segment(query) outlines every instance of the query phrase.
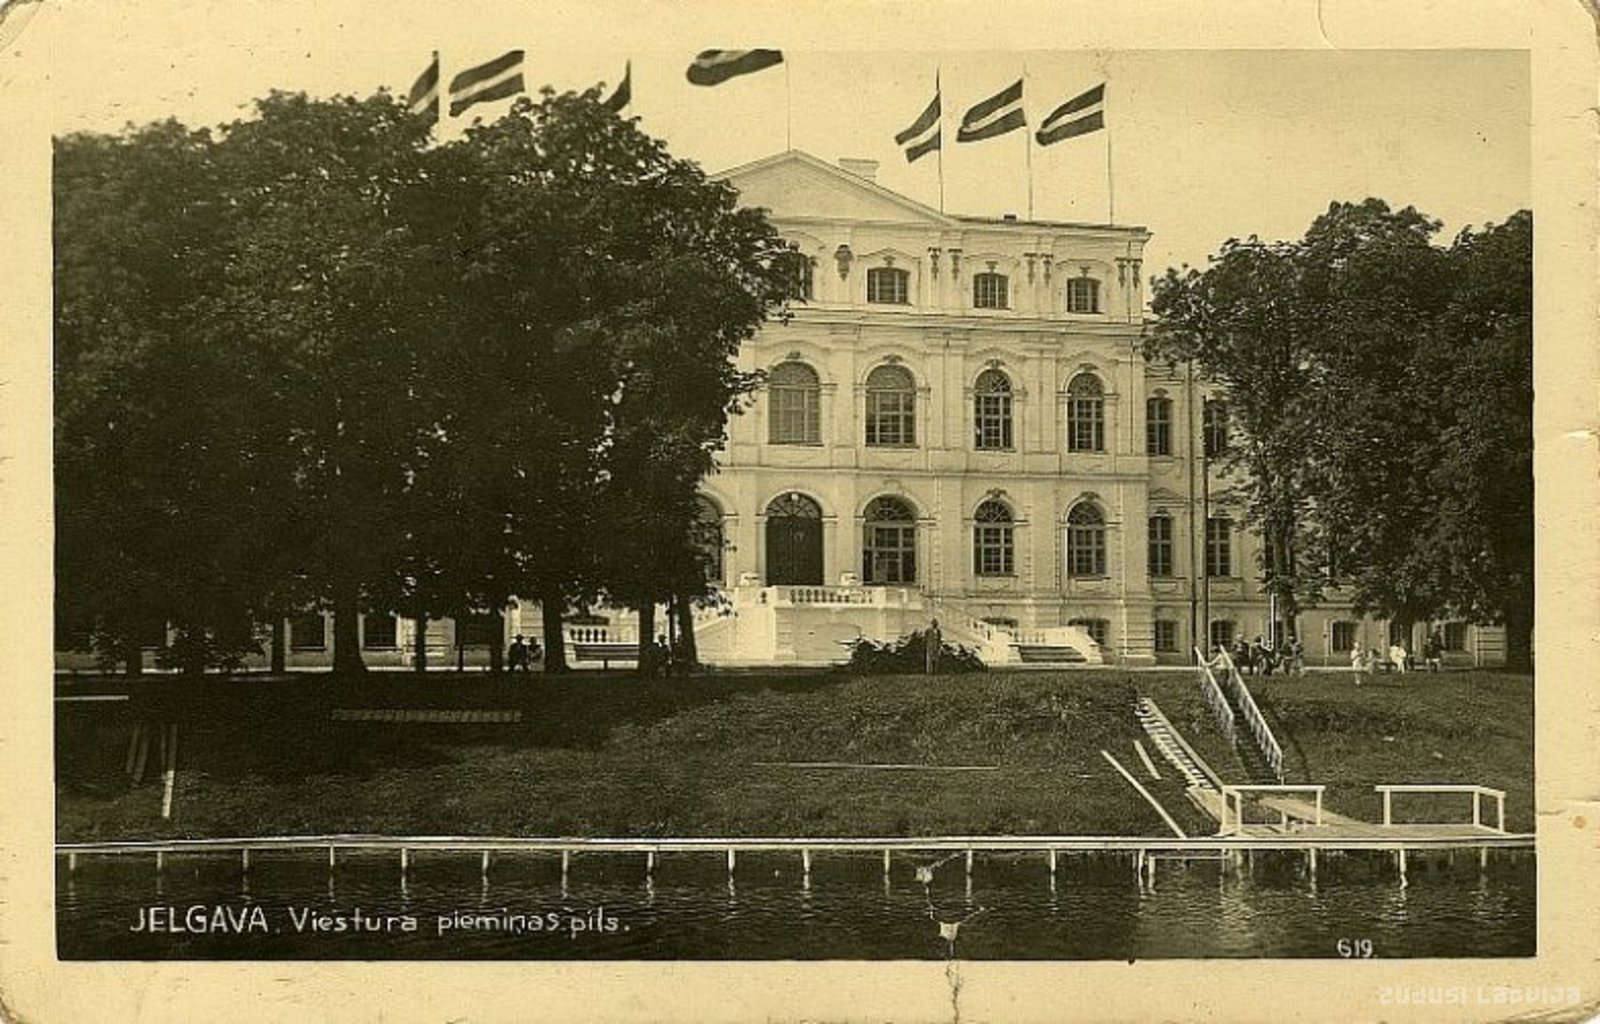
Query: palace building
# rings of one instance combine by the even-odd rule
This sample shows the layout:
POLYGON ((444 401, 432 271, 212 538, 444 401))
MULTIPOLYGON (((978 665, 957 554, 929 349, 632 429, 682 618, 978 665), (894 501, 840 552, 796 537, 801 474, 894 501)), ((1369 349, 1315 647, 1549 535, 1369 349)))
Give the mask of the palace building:
MULTIPOLYGON (((1194 647, 1274 635, 1259 567, 1260 544, 1223 497, 1226 482, 1212 461, 1229 443, 1227 400, 1181 366, 1151 365, 1141 355, 1145 228, 944 214, 877 185, 872 160, 825 161, 793 150, 721 174, 809 257, 806 299, 786 322, 773 322, 740 351, 741 368, 767 375, 751 410, 733 419, 719 471, 703 483, 703 512, 723 536, 713 574, 726 600, 695 614, 701 660, 713 665, 820 664, 842 661, 857 637, 891 640, 938 619, 944 640, 974 646, 989 665, 1112 663, 1133 666, 1190 663, 1194 647)), ((1352 647, 1387 649, 1390 624, 1358 617, 1336 600, 1302 612, 1298 625, 1309 665, 1348 665, 1352 647)), ((430 625, 430 665, 482 664, 493 633, 544 638, 537 607, 513 606, 503 618, 430 625)), ((1451 664, 1499 664, 1505 655, 1501 628, 1422 623, 1405 644, 1416 653, 1428 628, 1440 627, 1451 664)), ((374 668, 412 665, 412 622, 369 614, 362 623, 363 657, 374 668)), ((636 644, 635 616, 601 608, 566 627, 575 653, 636 644)), ((315 611, 290 621, 289 667, 312 668, 330 663, 333 630, 315 611)))
MULTIPOLYGON (((875 184, 875 162, 842 159, 837 166, 792 150, 724 173, 749 205, 766 208, 777 227, 809 257, 808 298, 788 323, 770 325, 741 353, 742 368, 766 371, 766 385, 752 411, 734 420, 721 471, 704 484, 708 515, 720 518, 727 545, 720 572, 741 620, 756 610, 774 622, 708 628, 701 645, 707 657, 821 660, 856 632, 893 636, 937 616, 947 637, 979 644, 989 660, 1102 660, 1132 665, 1187 662, 1194 645, 1271 634, 1255 538, 1217 495, 1224 480, 1206 461, 1228 444, 1227 403, 1180 367, 1149 365, 1140 352, 1144 313, 1142 251, 1151 234, 1141 227, 979 218, 944 214, 875 184)), ((1333 603, 1301 614, 1300 629, 1310 663, 1348 663, 1350 646, 1387 647, 1387 629, 1333 603)), ((1499 660, 1501 631, 1446 623, 1443 630, 1458 659, 1499 660)))

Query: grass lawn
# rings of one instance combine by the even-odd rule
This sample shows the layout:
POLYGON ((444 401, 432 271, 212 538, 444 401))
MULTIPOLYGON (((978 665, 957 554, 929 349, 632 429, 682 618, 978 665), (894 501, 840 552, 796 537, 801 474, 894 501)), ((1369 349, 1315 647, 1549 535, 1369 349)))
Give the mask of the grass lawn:
MULTIPOLYGON (((719 676, 650 681, 588 673, 564 679, 377 675, 359 684, 308 675, 284 682, 148 680, 132 704, 57 704, 57 831, 61 840, 326 832, 534 835, 698 835, 1167 834, 1159 818, 1099 754, 1105 747, 1136 774, 1134 697, 1149 693, 1225 777, 1236 777, 1236 762, 1210 725, 1189 675, 1093 671, 941 677, 719 676), (173 818, 160 820, 160 777, 154 769, 136 786, 122 772, 132 722, 140 717, 179 722, 179 764, 173 818), (334 721, 333 708, 520 708, 517 724, 410 724, 334 721), (770 763, 805 761, 995 766, 997 771, 947 772, 793 768, 770 763)), ((1526 677, 1464 673, 1384 679, 1356 691, 1342 675, 1251 681, 1288 752, 1291 778, 1329 783, 1329 805, 1347 814, 1377 819, 1372 782, 1474 781, 1509 790, 1508 827, 1532 827, 1532 684, 1526 677)), ((1192 834, 1206 831, 1166 771, 1156 794, 1192 834)))

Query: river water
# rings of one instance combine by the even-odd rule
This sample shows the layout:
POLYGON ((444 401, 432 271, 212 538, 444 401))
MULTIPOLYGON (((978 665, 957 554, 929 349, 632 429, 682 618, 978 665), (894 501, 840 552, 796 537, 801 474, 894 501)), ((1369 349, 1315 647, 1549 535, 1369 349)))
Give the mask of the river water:
POLYGON ((1411 854, 1403 887, 1392 854, 1377 852, 1322 853, 1314 879, 1302 854, 1258 852, 1236 871, 1217 861, 1158 861, 1153 886, 1136 873, 1129 855, 1062 853, 1053 883, 1043 856, 978 855, 969 881, 963 860, 898 854, 886 881, 880 860, 858 855, 817 855, 808 881, 794 855, 742 854, 731 882, 720 857, 707 854, 663 855, 647 879, 642 855, 600 854, 575 857, 564 885, 557 859, 547 855, 498 855, 485 882, 476 854, 414 853, 403 883, 395 855, 344 854, 335 869, 311 853, 254 854, 247 876, 236 857, 172 855, 159 875, 150 856, 82 857, 76 871, 58 870, 58 947, 62 959, 697 959, 1129 959, 1243 957, 1503 957, 1535 954, 1536 872, 1531 852, 1495 851, 1484 868, 1474 852, 1411 854))

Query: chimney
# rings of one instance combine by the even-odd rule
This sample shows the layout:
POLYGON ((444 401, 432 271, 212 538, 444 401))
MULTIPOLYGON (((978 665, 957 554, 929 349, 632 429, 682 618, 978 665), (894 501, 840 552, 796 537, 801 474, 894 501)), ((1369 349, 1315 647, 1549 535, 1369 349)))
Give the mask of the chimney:
POLYGON ((839 158, 838 163, 839 167, 849 173, 869 181, 875 181, 875 176, 880 163, 876 160, 852 158, 839 158))

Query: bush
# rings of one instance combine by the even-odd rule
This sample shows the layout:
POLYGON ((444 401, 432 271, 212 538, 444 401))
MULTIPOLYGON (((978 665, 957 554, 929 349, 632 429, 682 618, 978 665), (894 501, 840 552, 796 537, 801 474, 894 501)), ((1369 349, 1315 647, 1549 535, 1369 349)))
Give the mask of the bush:
MULTIPOLYGON (((877 641, 864 637, 857 639, 852 645, 848 669, 859 674, 919 674, 926 670, 927 631, 916 631, 896 641, 877 641)), ((974 649, 941 642, 935 670, 942 674, 955 674, 985 671, 985 667, 974 649)))

